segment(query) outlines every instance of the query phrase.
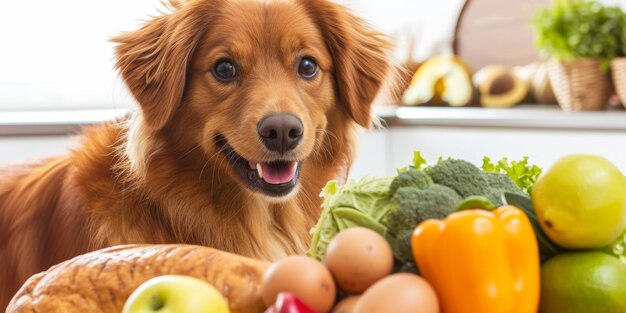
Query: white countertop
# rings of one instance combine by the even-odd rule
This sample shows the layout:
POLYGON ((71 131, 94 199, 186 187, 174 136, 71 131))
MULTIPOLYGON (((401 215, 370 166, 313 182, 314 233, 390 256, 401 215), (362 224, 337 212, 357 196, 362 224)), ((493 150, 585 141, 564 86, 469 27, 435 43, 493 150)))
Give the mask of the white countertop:
MULTIPOLYGON (((564 112, 557 106, 522 105, 511 109, 489 109, 474 107, 459 108, 447 107, 375 107, 375 113, 383 119, 388 127, 440 126, 445 127, 483 127, 506 128, 542 129, 569 129, 578 130, 583 129, 617 131, 626 131, 626 110, 615 110, 587 112, 564 112)), ((0 135, 49 135, 70 134, 78 132, 82 126, 99 124, 123 115, 127 113, 128 109, 88 109, 86 110, 27 111, 6 111, 0 112, 0 135)))

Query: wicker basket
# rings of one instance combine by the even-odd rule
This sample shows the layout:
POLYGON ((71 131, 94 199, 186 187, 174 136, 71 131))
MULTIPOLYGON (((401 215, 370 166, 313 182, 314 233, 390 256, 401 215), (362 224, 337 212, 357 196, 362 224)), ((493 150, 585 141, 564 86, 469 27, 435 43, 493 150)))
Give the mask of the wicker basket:
POLYGON ((619 98, 623 106, 626 107, 626 56, 621 58, 617 58, 613 60, 611 66, 612 70, 613 82, 619 98))
POLYGON ((549 61, 549 78, 558 102, 562 109, 568 111, 576 111, 599 110, 604 109, 610 96, 612 88, 608 72, 601 69, 600 63, 597 59, 585 58, 567 61, 549 61))

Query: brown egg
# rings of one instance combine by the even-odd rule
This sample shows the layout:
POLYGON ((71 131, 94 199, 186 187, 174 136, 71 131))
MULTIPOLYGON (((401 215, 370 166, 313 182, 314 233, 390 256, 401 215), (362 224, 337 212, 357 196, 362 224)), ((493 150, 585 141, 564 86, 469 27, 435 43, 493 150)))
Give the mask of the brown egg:
POLYGON ((407 273, 399 273, 385 277, 369 288, 361 297, 357 303, 353 313, 387 313, 391 312, 398 313, 439 313, 439 308, 438 299, 432 286, 425 280, 419 276, 407 273))
POLYGON ((354 295, 345 298, 335 305, 335 306, 331 312, 332 313, 353 313, 355 308, 356 304, 360 298, 360 295, 354 295))
POLYGON ((320 262, 305 256, 289 256, 274 263, 268 268, 264 276, 262 291, 263 300, 267 306, 273 305, 276 300, 277 295, 281 292, 291 292, 306 305, 317 313, 326 313, 330 311, 334 302, 336 294, 336 287, 332 277, 328 270, 320 262))
POLYGON ((353 227, 340 232, 332 239, 327 248, 325 264, 333 275, 338 286, 343 290, 350 293, 360 293, 366 290, 370 286, 380 279, 390 274, 393 268, 393 258, 392 251, 389 245, 383 237, 374 231, 363 227, 353 227))

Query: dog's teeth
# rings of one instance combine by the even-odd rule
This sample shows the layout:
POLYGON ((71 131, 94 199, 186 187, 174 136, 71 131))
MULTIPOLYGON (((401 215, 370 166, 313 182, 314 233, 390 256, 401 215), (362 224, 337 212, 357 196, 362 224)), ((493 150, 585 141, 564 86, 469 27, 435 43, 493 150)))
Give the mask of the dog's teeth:
POLYGON ((261 178, 263 178, 263 171, 260 163, 258 163, 257 162, 256 167, 258 174, 258 176, 261 178))

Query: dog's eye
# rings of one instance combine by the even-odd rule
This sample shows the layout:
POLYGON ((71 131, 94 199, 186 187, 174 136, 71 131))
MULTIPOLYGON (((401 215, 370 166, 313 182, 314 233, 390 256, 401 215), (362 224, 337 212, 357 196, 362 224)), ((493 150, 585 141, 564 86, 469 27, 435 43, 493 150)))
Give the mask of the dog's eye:
POLYGON ((214 76, 219 80, 223 82, 227 82, 231 81, 235 79, 237 75, 236 66, 229 60, 219 60, 215 65, 213 71, 214 76))
POLYGON ((306 58, 306 57, 302 59, 301 60, 298 67, 298 74, 302 77, 307 79, 311 79, 315 77, 318 73, 319 71, 319 67, 317 63, 313 60, 310 58, 306 58))

